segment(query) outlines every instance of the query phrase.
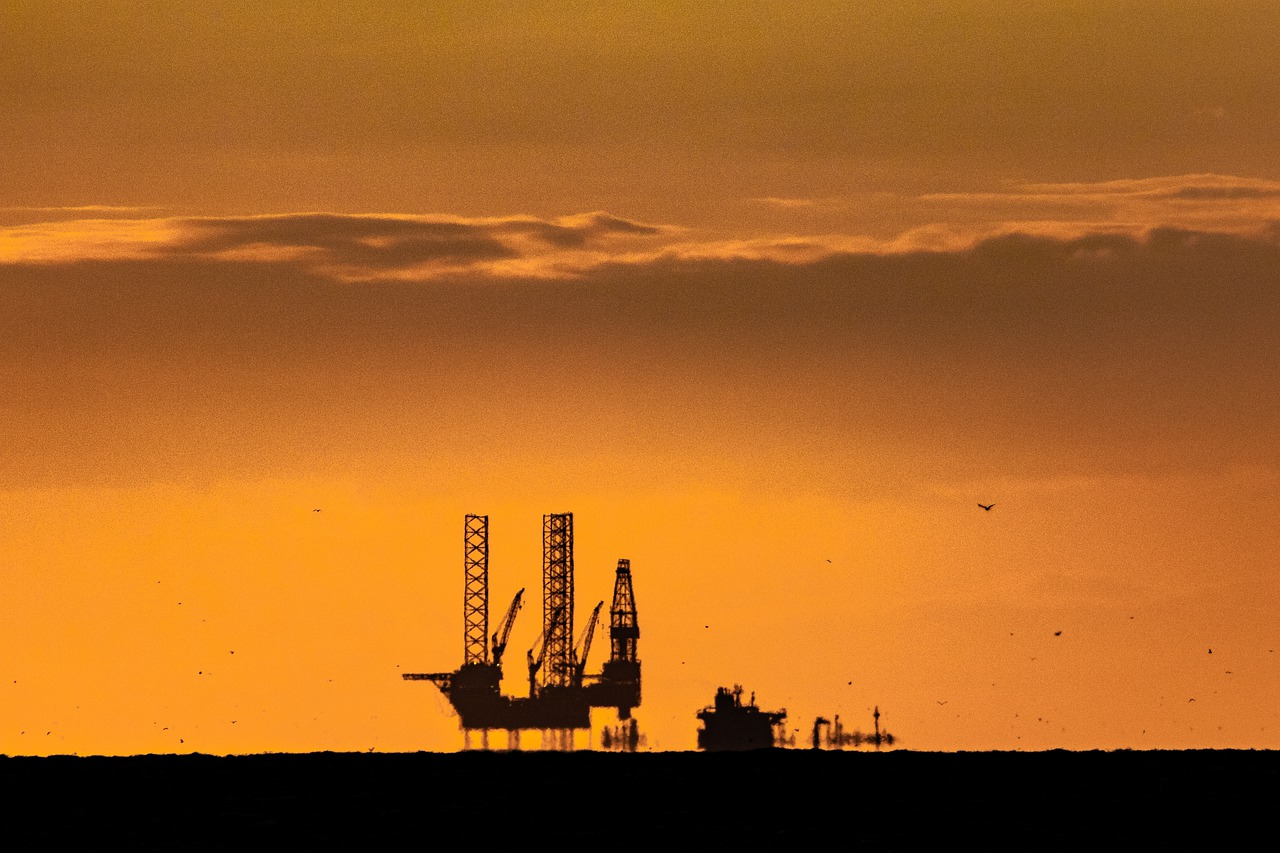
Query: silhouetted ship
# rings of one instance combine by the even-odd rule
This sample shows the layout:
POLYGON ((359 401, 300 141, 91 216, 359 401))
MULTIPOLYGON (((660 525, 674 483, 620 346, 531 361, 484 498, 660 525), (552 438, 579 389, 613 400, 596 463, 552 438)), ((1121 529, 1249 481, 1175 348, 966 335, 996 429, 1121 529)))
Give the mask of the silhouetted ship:
POLYGON ((750 702, 743 704, 741 697, 744 688, 736 684, 732 690, 722 687, 717 689, 713 705, 696 712, 702 725, 697 734, 698 748, 707 751, 746 750, 771 748, 779 744, 774 730, 786 720, 786 711, 762 711, 755 703, 753 693, 750 702))

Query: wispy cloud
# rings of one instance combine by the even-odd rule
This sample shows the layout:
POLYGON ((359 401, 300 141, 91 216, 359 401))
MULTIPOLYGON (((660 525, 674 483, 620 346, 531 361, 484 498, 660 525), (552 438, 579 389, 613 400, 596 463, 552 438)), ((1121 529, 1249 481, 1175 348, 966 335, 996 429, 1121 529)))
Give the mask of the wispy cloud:
POLYGON ((0 228, 0 263, 56 264, 92 260, 136 260, 170 253, 179 245, 183 232, 180 220, 99 218, 37 223, 0 228))
POLYGON ((751 201, 761 204, 786 210, 793 210, 817 207, 820 201, 810 198, 800 198, 774 197, 770 196, 751 199, 751 201))
POLYGON ((999 192, 937 193, 922 195, 919 200, 936 208, 941 218, 971 218, 977 214, 987 221, 1076 223, 1075 227, 1103 228, 1126 227, 1130 229, 1168 225, 1237 232, 1255 229, 1262 223, 1280 220, 1280 181, 1213 174, 1192 175, 1120 180, 1091 183, 1038 183, 1018 185, 999 192))
MULTIPOLYGON (((747 236, 702 235, 678 226, 646 223, 599 211, 554 218, 378 214, 299 213, 249 216, 144 217, 102 215, 92 218, 37 222, 0 228, 0 263, 53 264, 81 261, 136 261, 156 259, 291 265, 341 282, 434 280, 459 276, 536 279, 575 278, 602 267, 713 260, 809 264, 825 258, 854 255, 882 256, 963 251, 1016 236, 1071 243, 1111 237, 1139 241, 1170 231, 1234 234, 1274 243, 1280 231, 1280 182, 1210 174, 1086 183, 1026 184, 1000 192, 929 194, 918 198, 927 221, 887 237, 827 230, 807 234, 799 221, 791 233, 757 233, 747 236)), ((824 200, 771 198, 759 200, 783 209, 806 210, 824 200)))
POLYGON ((0 263, 55 263, 172 258, 296 264, 338 279, 352 281, 381 278, 427 279, 466 272, 552 276, 568 274, 600 257, 673 230, 595 212, 549 220, 530 217, 478 218, 384 214, 361 215, 318 213, 224 217, 185 217, 140 219, 100 218, 27 224, 0 229, 0 263))
POLYGON ((78 206, 0 206, 0 213, 5 212, 74 213, 80 214, 87 213, 122 214, 148 212, 152 212, 164 209, 160 206, 124 206, 102 205, 82 205, 78 206))
POLYGON ((1202 191, 1218 192, 1222 191, 1243 192, 1253 195, 1280 196, 1280 181, 1206 173, 1189 175, 1119 180, 1091 183, 1044 183, 1023 185, 1022 190, 1029 193, 1053 196, 1078 195, 1097 197, 1135 197, 1162 198, 1181 197, 1190 192, 1193 196, 1202 191))

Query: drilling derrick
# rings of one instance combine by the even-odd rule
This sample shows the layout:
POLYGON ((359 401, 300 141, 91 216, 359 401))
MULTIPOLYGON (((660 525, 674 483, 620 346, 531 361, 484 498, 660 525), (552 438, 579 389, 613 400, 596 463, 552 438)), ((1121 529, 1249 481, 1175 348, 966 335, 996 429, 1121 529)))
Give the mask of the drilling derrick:
POLYGON ((604 664, 598 681, 590 686, 591 704, 595 707, 615 707, 620 720, 629 719, 631 709, 641 704, 641 676, 638 648, 639 629, 629 559, 619 559, 617 564, 614 593, 610 614, 611 657, 604 664))
POLYGON ((637 647, 639 632, 630 568, 630 559, 619 559, 616 571, 614 594, 611 610, 611 662, 629 662, 638 664, 637 647))
POLYGON ((574 611, 573 546, 573 519, 571 513, 543 515, 543 559, 545 664, 542 670, 541 686, 566 687, 571 684, 573 668, 573 615, 574 611))

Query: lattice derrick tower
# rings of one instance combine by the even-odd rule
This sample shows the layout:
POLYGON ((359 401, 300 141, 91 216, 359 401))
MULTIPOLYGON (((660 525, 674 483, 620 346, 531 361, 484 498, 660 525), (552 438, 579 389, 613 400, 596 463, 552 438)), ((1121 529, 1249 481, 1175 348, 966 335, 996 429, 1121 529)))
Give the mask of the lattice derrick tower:
POLYGON ((464 664, 488 664, 488 516, 469 514, 465 516, 464 547, 465 588, 464 593, 464 664))
POLYGON ((629 559, 619 559, 617 565, 614 594, 610 614, 611 660, 637 662, 637 643, 639 635, 638 621, 632 584, 629 559))
POLYGON ((542 685, 569 686, 573 671, 573 588, 573 513, 543 515, 543 619, 546 662, 541 671, 542 685))

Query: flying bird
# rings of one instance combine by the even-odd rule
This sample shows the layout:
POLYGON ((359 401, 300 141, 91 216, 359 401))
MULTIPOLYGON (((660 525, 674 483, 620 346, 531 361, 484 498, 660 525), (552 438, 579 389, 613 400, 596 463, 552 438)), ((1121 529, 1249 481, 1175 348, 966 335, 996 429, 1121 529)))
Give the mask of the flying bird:
POLYGON ((990 511, 995 504, 986 505, 979 503, 978 505, 985 511, 990 511))
POLYGON ((1061 636, 1062 632, 1061 630, 1054 632, 1054 636, 1061 636))

